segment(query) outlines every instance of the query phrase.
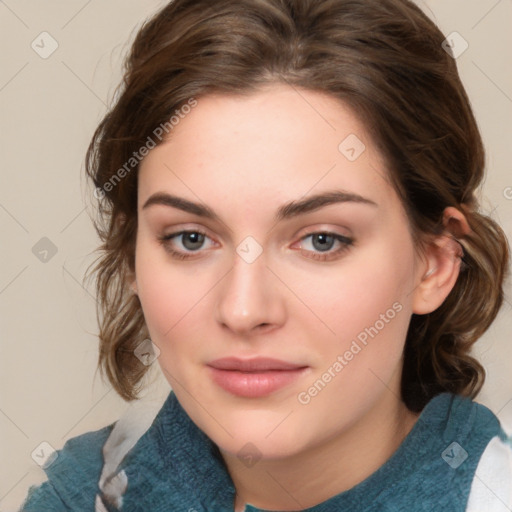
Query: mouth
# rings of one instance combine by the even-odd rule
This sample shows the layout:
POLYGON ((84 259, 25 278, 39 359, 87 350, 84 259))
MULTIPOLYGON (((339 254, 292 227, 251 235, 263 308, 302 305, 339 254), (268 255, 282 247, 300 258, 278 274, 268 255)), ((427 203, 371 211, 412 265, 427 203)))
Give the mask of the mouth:
POLYGON ((306 373, 309 367, 272 358, 264 358, 242 359, 230 357, 215 360, 207 364, 212 380, 224 390, 236 396, 251 398, 256 398, 266 396, 287 386, 306 373))

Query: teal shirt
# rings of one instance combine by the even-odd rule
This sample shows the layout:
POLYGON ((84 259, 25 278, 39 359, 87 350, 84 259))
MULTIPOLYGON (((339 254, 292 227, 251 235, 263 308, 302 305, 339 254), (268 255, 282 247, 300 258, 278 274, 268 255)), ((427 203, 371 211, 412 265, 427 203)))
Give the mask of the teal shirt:
MULTIPOLYGON (((497 418, 488 408, 469 399, 444 392, 433 398, 425 407, 413 428, 389 460, 362 482, 314 507, 308 508, 307 512, 357 511, 374 512, 416 512, 423 511, 464 512, 477 465, 483 452, 491 439, 497 435, 505 441, 506 435, 497 418)), ((125 457, 118 470, 124 470, 128 482, 121 507, 117 508, 103 500, 106 510, 128 512, 233 512, 235 490, 217 446, 192 422, 177 400, 175 394, 171 392, 152 424, 125 457)), ((102 447, 113 428, 113 424, 100 430, 84 434, 68 440, 54 461, 45 470, 49 480, 37 487, 31 486, 21 512, 94 511, 96 495, 102 495, 98 485, 103 464, 102 447)), ((261 512, 258 508, 248 505, 245 512, 261 512)))

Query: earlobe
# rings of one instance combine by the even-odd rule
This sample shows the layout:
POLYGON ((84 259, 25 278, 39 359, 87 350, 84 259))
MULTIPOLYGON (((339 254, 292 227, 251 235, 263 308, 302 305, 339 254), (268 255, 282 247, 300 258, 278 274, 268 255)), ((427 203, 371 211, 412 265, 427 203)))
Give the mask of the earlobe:
POLYGON ((443 224, 446 231, 429 243, 425 251, 426 261, 422 269, 426 268, 414 292, 413 303, 413 314, 428 314, 440 307, 455 285, 460 272, 463 249, 456 237, 464 236, 471 231, 464 215, 453 207, 445 208, 443 219, 443 224))

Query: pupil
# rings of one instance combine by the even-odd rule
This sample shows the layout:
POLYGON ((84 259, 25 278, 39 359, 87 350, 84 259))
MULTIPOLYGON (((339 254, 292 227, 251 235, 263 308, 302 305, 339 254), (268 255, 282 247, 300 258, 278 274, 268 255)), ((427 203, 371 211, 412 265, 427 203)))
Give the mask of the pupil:
POLYGON ((200 248, 203 243, 204 239, 204 235, 203 235, 199 233, 187 233, 184 238, 183 240, 183 244, 187 249, 192 250, 200 248), (192 243, 187 243, 187 242, 191 242, 192 243))
POLYGON ((324 251, 331 249, 333 245, 334 241, 334 237, 332 235, 324 234, 318 234, 313 236, 313 245, 316 249, 321 251, 326 250, 324 251), (320 244, 315 243, 316 239, 320 241, 320 244))

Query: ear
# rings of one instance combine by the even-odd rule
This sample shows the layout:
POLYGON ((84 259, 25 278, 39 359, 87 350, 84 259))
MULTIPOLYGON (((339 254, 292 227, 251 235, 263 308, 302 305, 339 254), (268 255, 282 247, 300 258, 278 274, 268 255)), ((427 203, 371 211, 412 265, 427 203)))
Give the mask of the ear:
POLYGON ((439 308, 453 288, 459 275, 463 252, 462 247, 456 238, 460 238, 466 235, 471 231, 466 218, 460 211, 453 207, 449 207, 444 210, 443 217, 444 232, 429 242, 425 250, 425 258, 423 263, 420 267, 420 277, 413 296, 413 314, 428 314, 439 308))

